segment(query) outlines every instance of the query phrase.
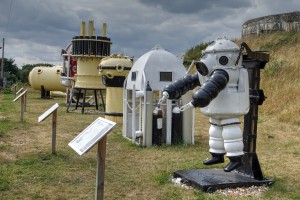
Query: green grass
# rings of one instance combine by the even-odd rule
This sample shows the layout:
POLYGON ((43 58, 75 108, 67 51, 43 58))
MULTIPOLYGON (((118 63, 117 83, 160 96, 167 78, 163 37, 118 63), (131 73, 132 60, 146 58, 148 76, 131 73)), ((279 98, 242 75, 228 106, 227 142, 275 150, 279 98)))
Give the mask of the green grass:
MULTIPOLYGON (((25 116, 25 122, 21 123, 19 117, 20 105, 11 103, 12 96, 8 94, 1 94, 0 105, 9 105, 6 109, 2 108, 1 113, 8 117, 0 122, 0 129, 2 133, 0 147, 0 151, 12 156, 0 161, 0 199, 94 199, 96 168, 96 148, 92 148, 89 152, 79 157, 67 144, 88 125, 99 116, 93 114, 67 113, 63 98, 44 100, 38 98, 39 93, 31 90, 28 94, 28 107, 25 116), (51 117, 41 123, 37 123, 37 117, 56 102, 60 105, 58 111, 57 154, 51 154, 51 117)), ((195 189, 186 189, 175 185, 171 182, 173 172, 177 170, 208 168, 201 163, 209 156, 208 151, 207 134, 204 130, 204 135, 196 134, 195 145, 183 145, 152 147, 147 148, 134 145, 129 140, 122 138, 121 126, 117 125, 113 131, 108 135, 106 160, 105 195, 106 199, 221 199, 226 197, 219 194, 207 194, 195 189)), ((275 174, 268 165, 265 173, 275 179, 275 185, 262 196, 267 199, 294 198, 299 197, 297 186, 290 187, 289 185, 294 185, 289 174, 279 175, 281 168, 277 169, 275 174)), ((290 150, 286 153, 297 153, 296 143, 291 141, 283 142, 281 146, 290 150)), ((268 123, 267 116, 263 116, 260 126, 268 123)), ((203 121, 208 119, 203 117, 201 126, 207 128, 209 124, 203 121)), ((210 167, 222 168, 226 163, 210 167)))
POLYGON ((263 69, 263 74, 266 78, 270 78, 278 75, 284 68, 287 62, 282 60, 279 61, 277 60, 273 61, 271 61, 268 65, 264 71, 263 69))
POLYGON ((0 138, 5 136, 6 134, 5 130, 2 130, 5 128, 1 127, 0 130, 1 128, 0 133, 0 138))
POLYGON ((287 46, 295 45, 299 40, 299 32, 297 31, 292 31, 290 32, 284 32, 278 33, 278 36, 274 42, 274 40, 266 43, 263 43, 263 45, 261 45, 260 49, 265 51, 276 50, 282 47, 287 46))
POLYGON ((156 172, 158 173, 154 175, 154 178, 155 182, 159 184, 159 185, 163 185, 164 184, 169 183, 172 176, 172 175, 173 174, 168 171, 158 171, 160 172, 156 172))
MULTIPOLYGON (((79 157, 67 144, 81 131, 95 119, 100 116, 75 113, 65 113, 66 107, 62 99, 43 100, 38 98, 38 92, 31 91, 28 95, 28 108, 25 114, 25 123, 21 123, 19 117, 19 107, 10 103, 11 95, 1 95, 1 104, 11 104, 8 108, 0 112, 7 114, 8 118, 0 122, 0 130, 6 133, 2 136, 3 140, 0 146, 1 151, 14 155, 12 159, 6 159, 0 162, 0 198, 7 199, 93 199, 95 187, 96 163, 96 151, 94 147, 87 153, 79 157), (59 101, 57 141, 57 154, 51 154, 51 118, 47 119, 41 123, 37 123, 37 117, 55 103, 59 101)), ((110 199, 218 199, 225 198, 218 194, 209 194, 193 189, 187 189, 174 185, 171 181, 173 172, 179 170, 201 168, 207 168, 201 162, 209 156, 207 140, 200 136, 196 135, 196 145, 183 145, 152 147, 147 148, 134 145, 129 140, 122 138, 121 126, 117 125, 113 132, 108 135, 106 163, 105 192, 105 198, 110 199)), ((293 188, 290 192, 284 183, 278 183, 276 191, 270 190, 265 194, 266 198, 271 198, 274 194, 279 197, 283 197, 287 191, 291 193, 290 197, 298 197, 293 188)), ((221 164, 212 167, 225 167, 221 164)), ((204 125, 209 123, 201 123, 204 125)))

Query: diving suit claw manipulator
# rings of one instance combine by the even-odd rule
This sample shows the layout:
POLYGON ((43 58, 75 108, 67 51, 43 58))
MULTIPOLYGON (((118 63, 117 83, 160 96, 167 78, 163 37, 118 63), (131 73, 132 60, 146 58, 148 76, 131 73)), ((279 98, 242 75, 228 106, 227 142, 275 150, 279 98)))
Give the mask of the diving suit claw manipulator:
POLYGON ((183 111, 192 108, 200 107, 200 110, 204 115, 209 117, 210 126, 209 131, 209 142, 211 158, 204 161, 204 165, 212 165, 224 162, 224 155, 226 154, 230 161, 224 169, 225 172, 229 172, 237 168, 242 165, 242 158, 244 154, 243 149, 243 135, 240 126, 240 117, 248 113, 250 104, 249 101, 249 87, 248 74, 247 70, 242 67, 242 58, 240 48, 233 42, 225 38, 219 38, 209 44, 202 54, 202 58, 196 63, 197 73, 188 75, 166 86, 163 91, 163 96, 158 104, 168 99, 177 99, 188 91, 194 89, 198 86, 202 86, 194 94, 191 101, 187 104, 182 106, 179 111, 183 111))

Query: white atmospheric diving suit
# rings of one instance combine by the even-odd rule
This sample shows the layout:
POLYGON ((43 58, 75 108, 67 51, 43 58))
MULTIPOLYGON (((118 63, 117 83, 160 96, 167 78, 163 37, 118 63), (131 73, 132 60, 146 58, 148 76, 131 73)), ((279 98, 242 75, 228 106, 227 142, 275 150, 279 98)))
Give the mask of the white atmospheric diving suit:
POLYGON ((204 161, 205 166, 224 162, 224 154, 229 158, 230 162, 223 170, 229 172, 237 168, 242 165, 243 147, 243 137, 239 117, 245 115, 249 110, 249 89, 248 74, 247 70, 242 67, 242 58, 239 47, 231 41, 225 38, 220 38, 212 42, 208 46, 202 54, 202 58, 196 64, 198 72, 192 75, 188 75, 181 79, 165 87, 163 93, 163 98, 167 98, 174 99, 178 98, 189 90, 193 89, 198 85, 202 86, 195 93, 191 102, 181 107, 181 111, 191 108, 200 107, 200 111, 205 115, 210 117, 209 121, 211 125, 209 131, 209 144, 212 157, 204 161))

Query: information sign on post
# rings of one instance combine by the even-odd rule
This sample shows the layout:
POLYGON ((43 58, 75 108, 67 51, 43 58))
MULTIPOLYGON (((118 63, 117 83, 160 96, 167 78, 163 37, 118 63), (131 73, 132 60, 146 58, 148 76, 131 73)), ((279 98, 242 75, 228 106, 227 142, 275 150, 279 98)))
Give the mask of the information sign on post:
POLYGON ((57 104, 55 104, 46 111, 41 115, 38 117, 38 121, 39 123, 43 121, 51 114, 60 106, 56 103, 57 104))
POLYGON ((24 120, 24 111, 26 110, 25 106, 26 108, 26 96, 27 90, 24 91, 16 97, 13 101, 14 102, 15 102, 19 99, 21 98, 21 122, 25 121, 24 120))
POLYGON ((80 155, 84 154, 86 152, 93 146, 103 137, 114 127, 116 123, 106 119, 99 117, 93 122, 85 129, 75 138, 69 143, 70 148, 71 147, 80 155))
POLYGON ((97 167, 96 182, 95 199, 102 200, 104 196, 104 181, 105 167, 106 145, 106 136, 112 129, 116 124, 116 123, 106 119, 99 117, 93 122, 76 137, 68 145, 75 150, 80 156, 85 153, 90 149, 98 142, 97 157, 97 167))
POLYGON ((52 153, 55 154, 56 152, 56 134, 57 118, 57 110, 59 106, 57 103, 55 104, 45 112, 41 115, 38 117, 38 121, 39 123, 43 121, 49 116, 50 116, 51 113, 52 115, 52 153))
POLYGON ((25 89, 23 87, 19 89, 16 93, 16 95, 23 91, 25 89))
POLYGON ((16 97, 13 101, 14 103, 16 101, 21 97, 28 91, 26 90, 24 91, 16 97))

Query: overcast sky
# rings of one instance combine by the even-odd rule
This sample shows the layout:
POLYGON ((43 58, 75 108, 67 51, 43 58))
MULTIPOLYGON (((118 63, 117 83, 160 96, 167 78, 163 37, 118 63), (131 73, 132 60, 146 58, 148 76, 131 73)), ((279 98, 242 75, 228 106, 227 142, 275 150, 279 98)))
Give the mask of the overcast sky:
POLYGON ((66 48, 71 41, 72 37, 79 35, 81 21, 95 20, 96 35, 101 35, 102 23, 107 22, 107 36, 113 41, 111 53, 123 53, 129 56, 134 56, 135 60, 158 44, 168 51, 177 55, 181 55, 188 49, 202 42, 209 41, 221 36, 225 36, 230 39, 241 37, 241 27, 245 21, 258 17, 275 14, 298 11, 300 10, 300 0, 294 0, 180 0, 0 0, 0 38, 2 47, 2 38, 5 38, 5 57, 15 59, 15 63, 20 67, 25 64, 46 63, 61 65, 62 61, 60 54, 62 48, 66 48))

